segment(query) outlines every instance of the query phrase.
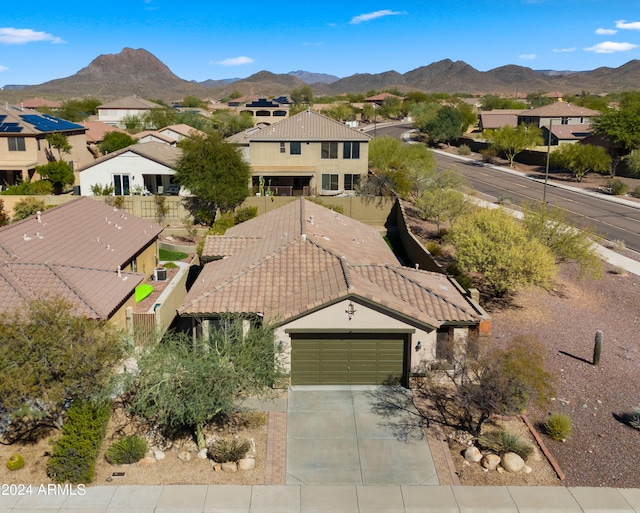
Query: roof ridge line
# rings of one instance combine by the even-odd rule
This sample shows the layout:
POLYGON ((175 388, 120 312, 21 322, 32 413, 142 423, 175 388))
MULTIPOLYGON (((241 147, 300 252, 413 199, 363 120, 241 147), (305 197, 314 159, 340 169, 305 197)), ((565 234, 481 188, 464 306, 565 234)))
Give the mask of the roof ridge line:
POLYGON ((84 297, 73 287, 68 283, 60 273, 58 273, 54 267, 62 267, 64 266, 53 264, 44 264, 64 285, 72 294, 88 306, 91 311, 99 318, 103 318, 103 315, 98 311, 93 303, 89 301, 84 297))

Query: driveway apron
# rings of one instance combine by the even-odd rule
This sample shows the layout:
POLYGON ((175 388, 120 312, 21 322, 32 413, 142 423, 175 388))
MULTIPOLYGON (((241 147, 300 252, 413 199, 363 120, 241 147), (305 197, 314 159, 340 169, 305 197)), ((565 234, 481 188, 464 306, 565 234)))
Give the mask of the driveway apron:
POLYGON ((293 387, 288 395, 286 484, 294 485, 439 485, 438 479, 427 441, 417 412, 411 401, 411 391, 398 387, 293 387))

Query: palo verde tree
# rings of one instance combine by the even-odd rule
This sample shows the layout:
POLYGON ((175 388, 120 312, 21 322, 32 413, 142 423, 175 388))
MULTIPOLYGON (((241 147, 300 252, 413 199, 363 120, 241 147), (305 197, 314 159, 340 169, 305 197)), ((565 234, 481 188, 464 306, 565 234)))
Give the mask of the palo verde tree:
POLYGON ((550 154, 549 158, 551 167, 568 169, 577 181, 581 182, 585 175, 590 172, 595 172, 604 174, 610 172, 611 168, 611 159, 602 147, 588 144, 576 144, 564 144, 550 154))
POLYGON ((486 139, 491 142, 493 146, 498 152, 502 152, 508 160, 510 167, 513 167, 514 160, 517 155, 526 149, 532 148, 543 144, 540 128, 534 125, 527 125, 521 124, 516 127, 508 126, 493 130, 486 130, 482 133, 486 139))
POLYGON ((522 286, 534 285, 547 286, 555 274, 555 259, 550 250, 538 240, 530 237, 523 225, 502 209, 491 209, 479 208, 460 217, 447 235, 447 239, 455 247, 455 258, 461 269, 470 273, 478 273, 482 282, 498 296, 511 292, 522 286))
POLYGON ((244 330, 242 320, 225 318, 215 330, 195 341, 188 336, 170 332, 160 341, 153 343, 138 356, 136 373, 124 374, 124 402, 128 412, 134 417, 160 429, 170 438, 189 432, 195 435, 200 448, 205 447, 204 427, 218 417, 229 416, 237 409, 239 402, 250 395, 264 395, 280 376, 273 326, 254 323, 249 330, 244 330))
POLYGON ((495 414, 510 414, 523 413, 530 401, 543 406, 553 393, 552 378, 544 369, 544 347, 538 339, 530 336, 518 336, 508 343, 504 349, 496 349, 475 359, 469 351, 450 348, 448 352, 451 356, 450 369, 445 371, 426 369, 426 379, 418 384, 416 395, 425 398, 440 421, 447 425, 468 431, 474 436, 479 436, 485 423, 495 414))
POLYGON ((179 142, 182 153, 176 165, 175 181, 186 188, 194 196, 185 198, 185 205, 194 218, 212 225, 218 209, 223 212, 231 211, 243 201, 249 194, 248 184, 251 175, 249 166, 236 147, 226 142, 216 132, 205 135, 194 135, 179 142))
POLYGON ((8 412, 9 425, 3 436, 3 443, 11 443, 32 433, 42 427, 60 428, 64 411, 75 398, 87 398, 99 393, 110 378, 113 366, 119 361, 123 353, 123 342, 121 336, 112 325, 102 321, 90 320, 74 315, 72 305, 58 298, 48 298, 31 301, 0 318, 0 396, 3 408, 8 412))
POLYGON ((64 134, 57 132, 54 133, 50 133, 46 135, 46 139, 50 147, 55 149, 58 153, 58 160, 62 160, 62 153, 68 153, 71 151, 72 147, 67 138, 64 134))

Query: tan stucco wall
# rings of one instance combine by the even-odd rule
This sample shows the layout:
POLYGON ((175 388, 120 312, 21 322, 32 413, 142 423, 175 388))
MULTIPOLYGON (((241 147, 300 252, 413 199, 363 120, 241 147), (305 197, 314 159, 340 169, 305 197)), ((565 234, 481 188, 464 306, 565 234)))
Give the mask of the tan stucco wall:
MULTIPOLYGON (((158 248, 157 242, 154 242, 136 257, 137 268, 137 272, 150 276, 154 274, 154 270, 157 264, 158 248)), ((127 269, 130 271, 132 269, 127 269)))
MULTIPOLYGON (((283 364, 285 372, 290 372, 291 358, 291 335, 285 331, 292 329, 299 330, 304 329, 313 330, 322 329, 326 331, 347 329, 383 332, 385 330, 405 330, 409 332, 410 372, 417 372, 421 370, 425 363, 435 359, 436 337, 436 330, 429 331, 423 327, 411 324, 352 299, 356 311, 353 317, 349 322, 346 312, 350 300, 344 300, 279 327, 276 332, 276 341, 283 343, 283 364), (421 350, 416 350, 417 342, 421 341, 421 350)), ((462 328, 463 333, 467 330, 462 328)))
POLYGON ((127 322, 126 311, 129 306, 135 309, 135 294, 132 295, 112 316, 109 320, 110 323, 114 325, 118 328, 122 330, 127 330, 127 322))
POLYGON ((289 155, 289 142, 285 142, 286 153, 280 153, 280 142, 251 142, 250 149, 252 173, 255 176, 261 175, 266 177, 287 175, 298 176, 313 176, 309 186, 321 189, 321 175, 326 173, 339 175, 338 189, 344 189, 344 174, 358 174, 362 175, 368 173, 368 142, 360 141, 360 159, 343 159, 343 142, 338 141, 338 159, 321 159, 321 142, 301 142, 301 155, 289 155))

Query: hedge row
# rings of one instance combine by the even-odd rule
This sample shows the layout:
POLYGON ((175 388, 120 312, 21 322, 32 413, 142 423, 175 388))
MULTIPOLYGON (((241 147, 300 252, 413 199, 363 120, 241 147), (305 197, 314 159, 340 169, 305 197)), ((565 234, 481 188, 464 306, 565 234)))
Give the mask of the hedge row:
POLYGON ((111 404, 107 402, 97 404, 84 400, 76 400, 71 406, 66 415, 65 422, 62 428, 62 436, 52 444, 53 448, 47 468, 47 474, 57 483, 91 483, 95 473, 95 465, 106 430, 111 411, 111 404))

